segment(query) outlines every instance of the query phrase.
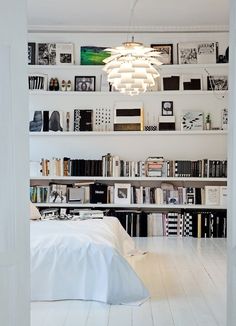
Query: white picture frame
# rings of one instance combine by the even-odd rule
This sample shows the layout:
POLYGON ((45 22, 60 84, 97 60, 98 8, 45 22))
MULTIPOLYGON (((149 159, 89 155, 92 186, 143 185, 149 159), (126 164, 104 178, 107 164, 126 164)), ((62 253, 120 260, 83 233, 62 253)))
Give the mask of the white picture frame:
POLYGON ((181 116, 181 131, 204 130, 204 116, 203 112, 197 111, 184 111, 181 116))
POLYGON ((127 184, 115 183, 114 186, 114 203, 117 204, 130 204, 131 202, 131 184, 127 184))
POLYGON ((56 46, 56 65, 73 65, 74 63, 74 47, 73 43, 57 43, 56 46))

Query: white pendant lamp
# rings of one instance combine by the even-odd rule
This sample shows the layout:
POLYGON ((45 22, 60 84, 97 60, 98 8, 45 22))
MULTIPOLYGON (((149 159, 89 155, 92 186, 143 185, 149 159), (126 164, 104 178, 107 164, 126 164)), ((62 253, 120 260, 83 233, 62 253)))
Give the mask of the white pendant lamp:
POLYGON ((155 85, 155 80, 159 75, 159 71, 155 68, 162 64, 158 59, 160 53, 156 51, 152 48, 144 47, 142 43, 134 42, 132 39, 132 42, 125 42, 121 46, 114 48, 109 48, 104 51, 111 52, 111 56, 103 60, 105 64, 103 70, 107 72, 108 76, 108 81, 113 85, 115 89, 123 93, 130 95, 136 95, 140 93, 148 90, 148 88, 155 85))

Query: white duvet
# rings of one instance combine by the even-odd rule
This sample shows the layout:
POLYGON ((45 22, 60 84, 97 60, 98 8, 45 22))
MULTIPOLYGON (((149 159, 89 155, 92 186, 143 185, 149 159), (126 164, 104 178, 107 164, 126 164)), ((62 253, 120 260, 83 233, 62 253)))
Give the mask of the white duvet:
POLYGON ((149 296, 148 292, 139 278, 123 256, 134 250, 134 245, 133 241, 125 231, 117 219, 113 217, 106 217, 103 219, 76 221, 43 221, 31 223, 31 297, 32 301, 51 300, 78 299, 87 300, 94 300, 112 304, 142 303, 149 296))

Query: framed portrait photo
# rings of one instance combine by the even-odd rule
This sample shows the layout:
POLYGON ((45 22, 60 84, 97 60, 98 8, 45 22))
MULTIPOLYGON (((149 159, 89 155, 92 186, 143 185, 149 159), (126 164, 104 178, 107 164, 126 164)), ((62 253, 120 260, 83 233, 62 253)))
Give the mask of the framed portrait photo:
POLYGON ((173 116, 173 101, 162 101, 162 116, 173 116))
POLYGON ((75 76, 74 89, 76 91, 84 91, 86 92, 91 91, 95 91, 96 76, 75 76))
POLYGON ((131 202, 131 184, 125 184, 115 183, 114 186, 114 203, 117 204, 130 204, 131 202))
POLYGON ((160 57, 158 59, 164 64, 173 64, 173 44, 151 44, 151 47, 155 49, 158 52, 160 52, 160 57))

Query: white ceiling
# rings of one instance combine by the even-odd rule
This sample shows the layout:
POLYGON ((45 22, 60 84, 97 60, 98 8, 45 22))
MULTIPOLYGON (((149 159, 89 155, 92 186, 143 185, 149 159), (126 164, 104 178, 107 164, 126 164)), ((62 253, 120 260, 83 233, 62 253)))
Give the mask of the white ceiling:
MULTIPOLYGON (((28 21, 29 29, 67 30, 100 31, 115 30, 120 31, 127 30, 132 6, 135 0, 39 0, 28 0, 28 21)), ((136 26, 136 29, 145 31, 160 30, 170 30, 174 29, 185 30, 220 30, 227 29, 229 22, 229 0, 139 0, 136 5, 134 12, 132 27, 136 26)))

